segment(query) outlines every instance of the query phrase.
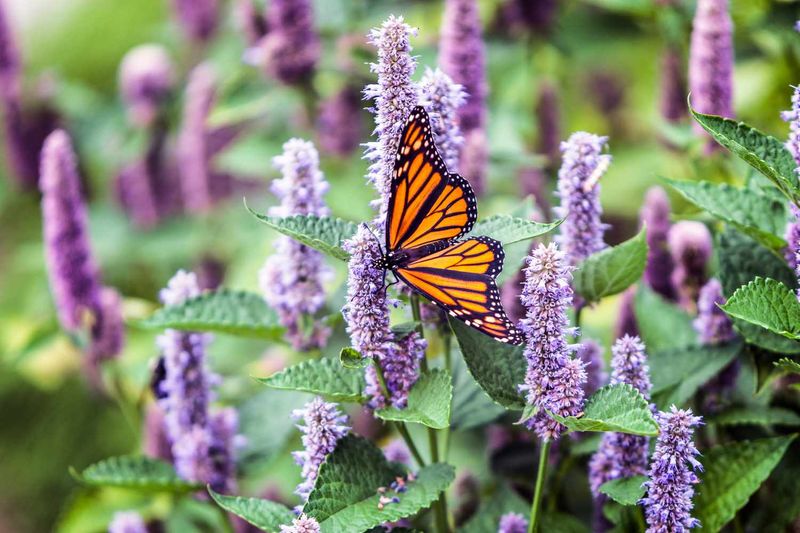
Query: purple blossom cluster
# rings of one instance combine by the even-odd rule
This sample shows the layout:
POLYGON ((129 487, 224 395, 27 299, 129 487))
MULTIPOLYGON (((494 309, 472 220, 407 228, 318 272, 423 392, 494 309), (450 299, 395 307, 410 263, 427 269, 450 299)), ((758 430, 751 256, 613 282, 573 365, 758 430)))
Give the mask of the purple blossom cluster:
POLYGON ((700 482, 695 471, 703 469, 696 457, 699 453, 692 439, 695 427, 701 424, 701 417, 694 416, 691 410, 679 410, 673 405, 669 412, 661 412, 655 415, 661 429, 647 475, 649 479, 645 483, 647 494, 640 502, 644 507, 649 533, 664 533, 676 531, 684 531, 701 526, 700 521, 690 516, 693 505, 694 485, 700 482))
POLYGON ((679 122, 686 114, 687 107, 686 102, 687 89, 686 85, 684 61, 679 47, 671 44, 664 49, 661 60, 661 79, 660 106, 661 116, 667 121, 672 123, 679 122))
POLYGON ((419 102, 426 110, 430 116, 432 130, 437 148, 449 171, 455 173, 458 169, 460 154, 464 141, 458 121, 458 111, 466 100, 466 95, 462 87, 441 70, 427 68, 419 84, 419 102))
POLYGON ((377 83, 367 85, 364 91, 365 98, 373 100, 376 126, 373 132, 379 139, 368 143, 365 158, 370 162, 368 181, 374 185, 379 195, 378 202, 379 212, 377 223, 382 227, 387 207, 392 174, 395 158, 400 141, 399 137, 407 117, 417 102, 417 89, 411 78, 416 68, 416 61, 411 54, 410 36, 416 35, 417 30, 405 23, 402 17, 391 16, 378 28, 372 29, 368 36, 368 41, 377 48, 378 61, 370 65, 371 71, 377 74, 377 83))
POLYGON ((268 30, 248 53, 254 57, 253 61, 263 67, 269 76, 289 85, 307 83, 313 73, 321 53, 321 47, 319 37, 314 27, 314 14, 311 0, 276 0, 269 3, 266 19, 266 26, 268 30))
POLYGON ((147 533, 147 527, 139 513, 132 511, 122 511, 115 513, 108 527, 108 533, 147 533))
POLYGON ((635 310, 635 302, 637 291, 637 286, 631 286, 620 296, 620 304, 614 331, 614 338, 620 338, 626 335, 635 336, 639 333, 635 310))
POLYGON ((796 271, 800 262, 797 255, 800 254, 800 208, 791 203, 790 207, 791 213, 791 217, 786 227, 785 238, 787 245, 784 251, 784 256, 789 266, 796 271))
POLYGON ((576 348, 567 344, 566 335, 574 333, 568 326, 567 310, 572 302, 573 292, 570 285, 572 267, 568 266, 566 255, 553 244, 547 245, 540 244, 528 257, 524 284, 521 298, 528 315, 519 324, 526 338, 525 355, 528 367, 524 383, 519 389, 526 393, 528 403, 537 408, 536 413, 525 422, 541 439, 554 440, 558 439, 565 427, 549 416, 548 412, 564 416, 577 416, 582 410, 584 398, 583 384, 587 381, 583 361, 570 355, 576 348))
POLYGON ((390 405, 394 407, 403 408, 407 406, 408 393, 419 377, 419 362, 424 355, 427 343, 416 331, 404 337, 391 343, 387 351, 379 355, 376 362, 381 369, 389 397, 385 397, 374 365, 368 366, 366 371, 367 385, 366 392, 370 400, 370 406, 375 409, 381 408, 390 405))
POLYGON ((607 377, 604 367, 603 348, 594 340, 585 338, 577 348, 576 356, 583 362, 587 377, 583 387, 585 396, 589 396, 600 388, 605 384, 607 377))
POLYGON ((528 529, 528 520, 523 515, 516 513, 507 513, 502 515, 499 522, 497 533, 527 533, 528 529))
POLYGON ((219 11, 220 9, 219 0, 172 0, 172 6, 174 14, 182 29, 188 38, 195 42, 204 43, 210 40, 216 31, 220 17, 219 11))
POLYGON ((127 108, 129 120, 133 124, 140 127, 151 126, 159 114, 163 105, 172 92, 175 84, 175 76, 174 67, 168 53, 162 46, 153 44, 145 44, 133 48, 124 56, 119 68, 119 84, 121 97, 127 108))
POLYGON ((796 172, 800 173, 800 87, 795 87, 791 100, 792 106, 790 110, 781 112, 781 118, 785 121, 789 123, 790 127, 789 137, 785 145, 794 158, 798 168, 796 172))
POLYGON ((319 524, 315 518, 306 516, 305 514, 301 514, 298 518, 293 519, 292 525, 282 525, 279 533, 320 533, 321 529, 319 524))
POLYGON ((697 306, 698 313, 693 323, 694 327, 698 334, 698 340, 705 345, 713 345, 722 344, 734 340, 736 336, 731 319, 719 306, 725 304, 726 300, 723 295, 721 283, 716 278, 712 278, 700 289, 697 306))
POLYGON ((607 144, 607 138, 584 132, 577 132, 572 134, 568 140, 561 144, 562 164, 558 174, 558 195, 561 204, 555 210, 557 216, 566 218, 560 227, 560 234, 556 237, 556 241, 564 252, 568 265, 575 266, 592 254, 606 248, 603 238, 606 225, 601 222, 602 209, 599 196, 600 192, 599 181, 611 163, 611 155, 602 153, 607 144))
POLYGON ((653 290, 669 300, 674 299, 675 294, 671 277, 674 266, 668 242, 668 237, 671 227, 669 198, 663 188, 659 186, 653 186, 647 192, 640 213, 640 223, 646 226, 646 238, 648 246, 647 264, 644 274, 644 280, 653 290))
POLYGON ((694 221, 680 221, 671 227, 668 234, 668 241, 674 267, 671 274, 672 285, 676 292, 678 303, 690 312, 695 312, 700 289, 706 282, 708 278, 707 271, 712 252, 712 238, 708 229, 703 223, 694 221))
MULTIPOLYGON (((331 330, 318 322, 307 328, 304 324, 325 306, 325 295, 323 284, 331 275, 321 253, 289 237, 278 237, 275 243, 276 253, 269 257, 260 273, 260 285, 267 301, 278 313, 281 324, 287 328, 287 337, 297 350, 307 350, 324 346, 331 330)), ((274 158, 274 165, 282 172, 282 178, 272 183, 272 191, 282 202, 271 209, 269 215, 276 216, 309 215, 324 216, 330 214, 323 198, 329 186, 319 168, 318 154, 312 143, 298 139, 291 139, 283 145, 283 154, 274 158)))
POLYGON ((544 82, 539 91, 538 100, 535 109, 538 128, 537 152, 548 158, 548 168, 555 168, 560 158, 561 121, 559 105, 559 96, 556 85, 551 82, 544 82))
POLYGON ((305 405, 303 409, 295 410, 292 415, 294 419, 303 421, 304 425, 297 426, 303 434, 302 441, 304 449, 293 453, 293 457, 302 470, 303 482, 297 486, 295 493, 306 501, 315 484, 320 466, 325 459, 335 448, 339 440, 349 433, 350 429, 347 423, 347 417, 340 413, 337 404, 325 402, 322 398, 316 397, 305 405))
POLYGON ((324 152, 342 157, 348 156, 354 152, 361 142, 362 129, 362 123, 360 119, 361 109, 361 99, 359 91, 355 88, 349 85, 342 88, 321 103, 317 124, 317 128, 319 139, 319 145, 324 152))

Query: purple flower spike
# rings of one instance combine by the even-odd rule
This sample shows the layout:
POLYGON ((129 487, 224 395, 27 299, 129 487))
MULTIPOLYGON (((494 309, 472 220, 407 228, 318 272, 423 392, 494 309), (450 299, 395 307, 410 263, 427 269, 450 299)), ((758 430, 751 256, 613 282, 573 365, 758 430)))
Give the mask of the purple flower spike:
POLYGON ((696 311, 696 304, 700 289, 707 280, 707 268, 712 252, 712 238, 710 232, 704 224, 694 221, 680 221, 671 227, 668 236, 668 242, 673 261, 675 266, 671 276, 672 284, 676 291, 678 303, 690 312, 696 311))
POLYGON ((558 175, 558 196, 561 202, 555 211, 558 217, 566 217, 556 241, 565 253, 568 265, 575 266, 592 254, 606 248, 603 238, 606 225, 601 222, 602 209, 599 196, 600 192, 599 180, 611 164, 611 155, 601 153, 607 144, 607 138, 583 132, 577 132, 561 145, 563 162, 558 175))
POLYGON ((368 366, 366 371, 367 383, 366 393, 370 398, 370 406, 375 409, 386 407, 388 404, 398 408, 403 408, 407 406, 408 393, 419 377, 419 361, 424 356, 427 343, 418 333, 414 332, 391 344, 386 352, 378 357, 377 364, 381 366, 389 396, 388 400, 384 395, 378 379, 377 372, 373 365, 368 366))
POLYGON ((590 395, 606 384, 607 377, 603 356, 603 348, 595 341, 591 339, 586 339, 580 345, 577 351, 577 355, 584 364, 587 376, 583 389, 586 396, 590 395))
POLYGON ((430 115, 432 129, 438 150, 450 172, 457 172, 462 146, 464 142, 458 122, 457 113, 466 100, 466 95, 461 86, 453 82, 451 78, 440 69, 432 70, 428 68, 419 84, 419 102, 430 115))
POLYGON ((151 175, 146 161, 140 160, 126 166, 119 171, 115 180, 115 193, 117 201, 136 226, 143 229, 150 229, 157 225, 160 219, 159 211, 151 175))
POLYGON ((620 304, 617 319, 615 326, 615 337, 619 338, 627 335, 634 336, 638 335, 638 325, 635 314, 635 299, 637 290, 636 286, 632 286, 624 292, 620 298, 620 304))
POLYGON ((560 141, 561 137, 559 99, 557 88, 551 82, 545 82, 540 89, 536 110, 538 129, 538 136, 537 151, 548 158, 548 168, 555 168, 560 158, 560 141))
MULTIPOLYGON (((312 317, 326 304, 323 283, 331 274, 320 252, 312 249, 288 237, 279 237, 275 242, 276 253, 269 257, 260 274, 260 285, 267 301, 278 313, 282 325, 287 328, 287 336, 296 350, 307 350, 323 346, 331 330, 317 322, 309 332, 304 325, 306 317, 312 317)), ((283 154, 274 159, 274 164, 282 173, 282 178, 273 182, 272 190, 281 201, 280 205, 270 209, 271 216, 311 215, 326 216, 329 212, 323 197, 329 186, 319 169, 318 154, 312 143, 298 139, 292 139, 283 145, 283 154)))
POLYGON ((374 100, 375 126, 374 133, 379 139, 368 143, 365 157, 370 163, 368 181, 374 185, 379 195, 378 204, 379 208, 378 223, 382 226, 387 206, 393 168, 403 126, 407 117, 417 102, 417 89, 411 78, 416 68, 416 61, 411 54, 410 36, 416 35, 417 30, 404 22, 402 17, 391 17, 378 28, 372 29, 368 36, 369 42, 377 48, 378 61, 370 65, 371 71, 377 74, 377 83, 368 85, 364 91, 365 99, 374 100))
POLYGON ((234 7, 234 16, 237 28, 244 34, 245 40, 248 46, 254 47, 268 32, 268 28, 265 15, 256 8, 254 0, 236 0, 234 7))
POLYGON ((549 416, 547 411, 563 416, 576 416, 582 411, 584 397, 583 384, 587 381, 583 362, 569 356, 576 348, 567 344, 566 335, 575 332, 568 327, 567 308, 572 304, 573 292, 570 285, 572 267, 567 264, 565 255, 553 244, 546 246, 541 244, 528 256, 525 272, 525 282, 521 298, 528 315, 520 324, 527 341, 525 352, 528 367, 524 384, 519 387, 521 391, 526 392, 528 403, 539 409, 525 424, 542 439, 557 440, 565 428, 549 416))
POLYGON ((685 117, 687 109, 687 91, 684 73, 685 71, 684 63, 679 46, 667 46, 664 51, 661 60, 661 80, 660 109, 662 117, 668 122, 674 123, 679 121, 685 117))
POLYGON ((699 453, 692 440, 695 427, 701 424, 701 417, 693 416, 692 410, 679 410, 673 405, 670 411, 658 413, 656 417, 660 427, 660 432, 648 473, 649 480, 645 482, 648 494, 640 502, 644 507, 649 533, 663 533, 675 531, 684 531, 701 526, 700 522, 690 514, 693 507, 692 498, 694 494, 694 485, 700 482, 695 472, 703 468, 696 458, 699 453))
POLYGON ((515 513, 508 513, 501 516, 498 527, 497 533, 527 533, 528 527, 528 521, 523 515, 515 513))
MULTIPOLYGON (((733 25, 729 12, 729 0, 698 0, 693 25, 691 41, 689 67, 689 83, 693 107, 700 112, 733 118, 733 44, 732 39, 733 25)), ((700 125, 695 122, 694 127, 699 134, 705 134, 700 125)), ((707 151, 719 146, 709 139, 707 151)))
POLYGON ((309 517, 302 513, 298 518, 294 519, 291 526, 281 525, 280 533, 320 533, 320 526, 316 519, 309 517))
POLYGON ((21 62, 15 36, 13 35, 4 6, 0 4, 0 80, 2 83, 1 91, 12 91, 17 92, 21 89, 20 84, 21 62))
POLYGON ((219 492, 229 494, 236 491, 236 450, 244 444, 244 438, 238 434, 239 420, 237 411, 232 408, 225 408, 212 413, 209 423, 210 442, 208 451, 211 466, 210 475, 207 482, 219 492))
MULTIPOLYGON (((610 480, 644 474, 647 468, 648 437, 617 433, 605 433, 598 449, 590 460, 589 469, 590 488, 595 499, 595 505, 601 509, 604 499, 598 490, 601 485, 610 480)), ((611 384, 629 384, 638 390, 649 401, 651 386, 644 344, 638 338, 627 335, 617 340, 612 349, 613 357, 611 362, 612 370, 611 384)))
POLYGON ((147 533, 147 528, 143 519, 136 511, 123 511, 121 512, 116 512, 108 528, 108 533, 147 533))
POLYGON ((705 345, 715 345, 729 342, 736 338, 736 334, 733 329, 733 325, 728 315, 717 306, 724 305, 726 301, 722 293, 721 283, 713 277, 700 290, 697 306, 698 314, 693 323, 700 342, 705 345))
POLYGON ((319 396, 305 405, 303 409, 294 411, 293 418, 302 419, 305 425, 297 426, 303 433, 302 442, 305 450, 292 452, 296 462, 301 467, 304 480, 296 489, 295 493, 306 501, 315 484, 320 466, 329 453, 333 452, 339 440, 349 433, 350 428, 347 424, 347 417, 340 413, 337 404, 324 402, 319 396))
POLYGON ((118 355, 122 350, 125 338, 124 321, 122 314, 122 302, 119 294, 114 288, 104 287, 100 290, 99 299, 99 304, 91 331, 91 342, 87 361, 89 366, 96 369, 101 361, 111 359, 118 355))
POLYGON ((459 173, 467 178, 476 195, 482 195, 485 190, 489 159, 488 140, 482 129, 473 129, 465 134, 465 141, 460 162, 459 173))
POLYGON ((358 90, 350 86, 345 86, 330 98, 322 102, 319 114, 317 129, 320 147, 324 152, 342 157, 348 156, 354 152, 360 143, 362 131, 361 110, 361 100, 358 90))
POLYGON ((383 447, 384 455, 387 461, 400 463, 409 466, 411 463, 411 455, 407 446, 403 440, 399 439, 393 439, 383 447))
POLYGON ((640 220, 642 224, 646 225, 648 250, 647 264, 644 275, 645 282, 656 292, 672 301, 675 297, 675 292, 671 278, 674 265, 668 244, 668 236, 671 225, 669 218, 670 214, 670 203, 666 192, 660 186, 655 186, 648 189, 640 213, 640 220))
POLYGON ((213 206, 212 176, 209 166, 210 153, 207 134, 207 120, 216 98, 216 76, 210 65, 202 64, 191 71, 186 91, 182 127, 177 146, 182 195, 185 208, 191 212, 206 212, 213 206))
POLYGON ((790 110, 781 113, 781 118, 790 124, 790 132, 788 140, 785 144, 787 149, 791 152, 798 167, 800 167, 800 87, 795 87, 791 100, 792 106, 790 110))
POLYGON ((172 5, 174 13, 184 32, 191 40, 198 42, 205 42, 209 41, 216 31, 220 17, 218 0, 172 0, 172 5))
POLYGON ((129 120, 136 126, 143 127, 151 125, 158 115, 162 106, 174 87, 175 79, 174 68, 171 60, 165 49, 159 45, 149 44, 135 47, 126 54, 119 67, 119 83, 121 96, 127 107, 129 120))
POLYGON ((256 62, 261 62, 269 76, 289 85, 299 84, 308 81, 312 75, 321 53, 320 40, 315 28, 312 4, 311 0, 275 0, 270 2, 267 17, 268 32, 258 44, 256 53, 257 57, 256 62))
POLYGON ((89 324, 89 313, 96 314, 99 308, 100 290, 100 276, 91 251, 87 227, 88 221, 86 207, 81 194, 81 185, 77 170, 76 157, 68 136, 62 129, 54 132, 47 138, 42 152, 40 186, 42 194, 42 212, 49 279, 62 327, 69 331, 76 331, 89 324))
POLYGON ((794 204, 790 204, 791 212, 792 216, 786 227, 785 235, 785 239, 788 244, 784 251, 784 256, 788 264, 791 268, 796 270, 797 274, 800 274, 797 270, 799 264, 798 257, 800 254, 800 210, 794 204))

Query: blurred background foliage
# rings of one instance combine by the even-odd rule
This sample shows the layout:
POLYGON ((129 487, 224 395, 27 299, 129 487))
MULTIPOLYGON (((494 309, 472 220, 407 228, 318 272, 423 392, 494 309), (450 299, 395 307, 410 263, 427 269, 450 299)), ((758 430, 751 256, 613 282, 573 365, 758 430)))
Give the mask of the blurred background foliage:
MULTIPOLYGON (((207 50, 192 49, 178 29, 166 0, 5 0, 23 56, 26 96, 46 94, 61 113, 76 142, 89 196, 92 240, 106 282, 124 294, 126 317, 133 322, 155 308, 157 291, 177 268, 195 268, 205 259, 225 265, 227 287, 257 290, 257 272, 266 257, 274 234, 254 220, 236 197, 205 218, 174 217, 150 232, 135 229, 112 200, 112 181, 117 170, 137 153, 144 140, 128 126, 116 87, 119 60, 132 46, 153 41, 167 46, 183 78, 200 57, 207 56, 218 71, 223 87, 211 120, 221 124, 247 119, 251 126, 215 164, 263 185, 248 195, 248 204, 261 212, 273 201, 263 184, 277 175, 270 162, 290 136, 316 139, 306 112, 308 96, 270 80, 241 60, 246 45, 227 4, 220 32, 207 50)), ((563 0, 550 31, 534 33, 511 28, 497 16, 505 0, 480 0, 488 50, 490 171, 487 195, 481 201, 482 216, 511 210, 521 202, 516 171, 543 160, 534 150, 538 134, 534 110, 542 82, 555 83, 560 101, 562 138, 579 129, 609 135, 614 162, 604 178, 602 196, 612 244, 632 235, 644 190, 662 177, 741 182, 748 173, 744 166, 725 157, 701 158, 688 123, 668 125, 659 114, 660 53, 668 40, 687 46, 693 2, 684 0, 676 14, 665 17, 656 0, 563 0)), ((107 456, 139 451, 141 419, 134 407, 143 401, 154 351, 154 334, 130 327, 126 351, 105 377, 116 386, 113 400, 90 391, 80 375, 80 354, 58 330, 44 268, 38 196, 17 192, 4 174, 0 182, 0 480, 0 531, 91 531, 104 529, 114 509, 140 507, 148 516, 163 516, 171 502, 121 492, 81 490, 68 474, 68 466, 79 468, 107 456)), ((242 493, 257 494, 269 486, 288 497, 299 475, 285 451, 299 444, 288 413, 305 399, 303 395, 261 389, 248 376, 265 375, 295 356, 285 347, 218 337, 211 347, 212 366, 225 377, 220 400, 239 406, 248 443, 242 464, 242 493)), ((798 14, 797 2, 771 0, 732 0, 736 47, 735 108, 738 117, 782 139, 788 131, 778 112, 788 107, 792 84, 800 83, 800 36, 790 29, 798 14)), ((435 66, 442 5, 441 0, 316 0, 316 21, 323 38, 323 57, 312 87, 321 98, 332 94, 353 76, 342 68, 341 38, 352 35, 359 39, 393 12, 420 29, 413 42, 420 66, 435 66)), ((358 221, 368 217, 372 191, 364 182, 366 164, 358 152, 348 158, 323 157, 322 168, 332 187, 327 197, 333 214, 358 221)), ((454 441, 453 460, 482 477, 488 476, 481 434, 462 430, 454 441)), ((170 514, 169 526, 213 529, 216 518, 201 505, 186 504, 170 514)), ((614 301, 589 312, 586 325, 593 337, 609 341, 614 301)), ((372 59, 372 49, 358 46, 347 59, 364 80, 372 79, 366 63, 372 59)), ((344 269, 340 264, 331 288, 331 314, 341 305, 344 269)), ((180 90, 170 117, 174 130, 180 125, 180 90)), ((362 122, 365 142, 372 120, 365 111, 351 119, 362 122)), ((341 324, 330 351, 347 343, 341 324)), ((676 212, 692 215, 675 197, 676 212)))

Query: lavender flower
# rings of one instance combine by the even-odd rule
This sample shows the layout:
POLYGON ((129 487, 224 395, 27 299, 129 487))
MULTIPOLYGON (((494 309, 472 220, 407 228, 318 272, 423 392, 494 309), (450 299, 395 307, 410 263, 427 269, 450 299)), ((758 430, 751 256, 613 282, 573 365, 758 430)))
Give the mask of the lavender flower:
POLYGON ((157 403, 151 403, 146 410, 143 432, 143 451, 145 455, 171 462, 173 461, 170 443, 165 431, 165 424, 163 411, 157 403))
MULTIPOLYGON (((605 433, 598 449, 590 460, 589 469, 590 488, 596 500, 596 506, 601 507, 603 500, 598 490, 601 485, 610 480, 644 474, 647 467, 648 437, 617 433, 605 433)), ((611 384, 629 384, 639 391, 649 401, 651 386, 644 345, 639 338, 627 335, 617 340, 612 349, 613 357, 611 363, 612 369, 611 384)))
POLYGON ((409 466, 411 463, 411 455, 407 446, 403 440, 399 439, 393 439, 383 447, 384 455, 387 461, 399 463, 409 466))
POLYGON ((377 363, 382 370, 389 397, 385 397, 377 375, 377 371, 374 365, 368 366, 366 371, 367 385, 366 392, 370 399, 370 406, 376 409, 384 407, 388 404, 402 409, 407 405, 408 393, 419 377, 419 361, 424 356, 427 343, 416 331, 397 341, 391 343, 388 349, 378 356, 377 363))
POLYGON ((551 82, 544 82, 540 89, 536 109, 536 114, 538 129, 538 135, 537 152, 548 158, 548 168, 555 168, 560 156, 560 141, 561 137, 560 122, 559 98, 557 88, 551 82))
POLYGON ((322 102, 319 114, 317 131, 320 145, 323 151, 332 154, 343 157, 348 156, 359 146, 362 132, 360 93, 351 86, 346 86, 337 92, 331 97, 322 102))
POLYGON ((210 156, 207 133, 207 119, 216 98, 216 77, 210 65, 202 64, 194 68, 190 74, 186 92, 183 116, 183 123, 178 142, 178 150, 179 172, 184 206, 191 212, 204 212, 209 210, 213 204, 212 176, 209 166, 210 156))
POLYGON ((591 339, 587 339, 582 341, 577 351, 577 356, 583 363, 587 375, 587 379, 583 387, 585 396, 589 396, 600 388, 606 383, 607 375, 604 369, 603 348, 595 341, 591 339))
POLYGON ((536 207, 540 210, 539 219, 543 218, 545 214, 550 212, 550 204, 548 198, 549 193, 548 188, 548 177, 542 169, 534 167, 523 167, 518 172, 518 181, 520 182, 522 195, 526 197, 533 196, 536 207))
MULTIPOLYGON (((331 331, 317 322, 308 332, 304 325, 306 317, 313 317, 325 304, 324 280, 331 275, 321 253, 288 237, 279 237, 275 244, 277 253, 268 258, 260 274, 260 285, 267 301, 278 313, 281 324, 287 328, 287 337, 297 350, 306 350, 322 347, 331 331)), ((312 143, 298 139, 291 139, 283 145, 283 154, 274 158, 274 164, 282 173, 282 178, 273 182, 272 190, 281 201, 280 205, 270 209, 270 216, 310 215, 324 216, 330 213, 323 198, 329 187, 319 169, 318 154, 312 143)))
POLYGON ((347 417, 339 412, 337 404, 324 402, 321 397, 316 397, 300 410, 295 410, 292 415, 294 419, 303 419, 305 425, 297 427, 303 432, 302 442, 305 450, 293 452, 293 457, 302 470, 303 481, 295 491, 305 502, 314 486, 320 466, 325 459, 336 447, 338 441, 346 435, 350 429, 347 425, 347 417))
POLYGON ((207 481, 215 490, 228 494, 236 491, 236 459, 235 452, 244 442, 244 438, 238 434, 239 424, 238 414, 234 408, 225 408, 212 413, 209 426, 210 439, 208 452, 211 465, 210 476, 207 481))
POLYGON ((662 117, 668 122, 674 123, 680 121, 687 113, 686 99, 687 91, 684 70, 683 58, 678 47, 673 45, 665 48, 662 54, 661 63, 661 78, 660 109, 662 117))
POLYGON ((256 8, 253 0, 236 0, 234 7, 234 17, 236 22, 237 28, 244 34, 247 45, 253 47, 267 34, 268 28, 265 16, 256 8))
POLYGON ((669 198, 663 188, 658 186, 653 186, 647 191, 640 213, 641 224, 646 225, 646 238, 648 246, 648 255, 646 268, 644 274, 645 282, 656 292, 670 300, 675 299, 675 292, 671 278, 674 266, 668 243, 668 236, 671 225, 669 218, 670 212, 669 198))
POLYGON ((793 204, 790 204, 791 212, 791 218, 786 227, 785 234, 785 239, 788 244, 784 251, 784 256, 790 268, 797 270, 799 262, 798 259, 798 254, 800 254, 800 209, 793 204))
POLYGON ((525 424, 542 439, 558 439, 564 427, 549 416, 547 411, 563 416, 577 416, 582 410, 584 395, 582 387, 586 380, 583 361, 569 357, 575 349, 567 344, 566 335, 574 332, 568 328, 567 309, 572 301, 573 292, 570 286, 571 270, 563 253, 553 243, 547 246, 540 244, 527 259, 526 278, 521 298, 527 310, 527 317, 520 324, 527 341, 525 352, 528 368, 524 383, 519 389, 527 393, 527 402, 539 409, 525 424))
POLYGON ((617 319, 615 326, 615 338, 620 338, 626 335, 634 336, 638 335, 638 326, 635 314, 635 299, 637 290, 636 286, 632 286, 624 292, 620 298, 620 304, 617 319))
POLYGON ((20 91, 20 86, 21 62, 15 36, 14 36, 9 24, 8 18, 4 7, 0 4, 0 79, 2 83, 1 91, 20 91))
POLYGON ((658 413, 656 417, 660 427, 660 432, 648 473, 649 480, 645 482, 648 494, 640 502, 644 507, 649 533, 664 533, 674 531, 683 531, 701 526, 699 520, 691 517, 693 488, 700 481, 694 471, 702 470, 702 466, 695 457, 699 454, 692 440, 694 428, 702 423, 701 418, 693 415, 691 410, 679 410, 673 405, 670 411, 658 413))
MULTIPOLYGON (((689 85, 692 96, 692 104, 699 112, 733 118, 733 44, 732 39, 733 25, 729 12, 729 0, 698 0, 693 25, 690 50, 689 69, 689 85)), ((716 144, 710 139, 706 150, 710 152, 716 144)), ((704 133, 700 125, 695 122, 694 127, 699 134, 704 133)))
POLYGON ((563 160, 558 176, 558 195, 562 204, 555 210, 558 217, 567 217, 560 227, 560 234, 556 240, 565 253, 568 265, 575 266, 592 254, 606 248, 603 237, 606 226, 600 219, 602 212, 599 195, 600 191, 599 181, 611 162, 611 156, 602 152, 607 142, 607 138, 583 132, 577 132, 561 145, 563 160))
POLYGON ((175 16, 180 24, 183 31, 191 40, 198 42, 208 42, 216 31, 220 16, 219 11, 219 4, 218 0, 172 0, 172 5, 175 16))
POLYGON ((118 173, 115 179, 115 193, 117 201, 136 226, 143 229, 148 229, 156 226, 160 218, 152 177, 149 171, 147 161, 139 160, 122 168, 118 173))
POLYGON ((76 159, 69 137, 64 131, 58 130, 47 138, 42 154, 40 187, 42 194, 42 213, 44 221, 44 236, 49 277, 62 327, 69 331, 76 331, 87 325, 88 313, 96 314, 99 308, 100 290, 100 276, 91 251, 87 227, 87 212, 81 193, 81 185, 77 170, 76 159))
POLYGON ((721 283, 713 277, 700 289, 697 306, 698 314, 693 323, 700 342, 705 345, 715 345, 729 342, 736 338, 736 334, 733 329, 733 325, 727 314, 717 306, 723 305, 726 301, 722 293, 721 283))
POLYGON ((151 125, 158 115, 162 106, 174 87, 174 66, 163 46, 152 44, 138 46, 130 50, 125 56, 120 64, 119 71, 119 83, 121 96, 127 107, 129 120, 136 126, 143 127, 151 125))
POLYGON ((316 519, 312 517, 307 517, 305 514, 301 514, 298 518, 294 519, 291 526, 282 525, 280 531, 282 533, 320 533, 320 526, 316 519))
POLYGON ((147 533, 147 528, 141 516, 136 511, 123 511, 115 513, 111 522, 108 528, 108 533, 147 533))
POLYGON ((535 35, 548 34, 551 30, 557 14, 558 8, 558 0, 508 0, 506 4, 501 8, 500 21, 513 29, 517 28, 530 30, 535 35))
POLYGON ((789 137, 785 145, 793 156, 798 167, 800 167, 800 86, 794 88, 794 91, 791 99, 792 107, 790 110, 781 113, 781 119, 790 124, 790 130, 789 137))
POLYGON ((419 102, 430 115, 432 130, 437 147, 446 165, 451 172, 457 172, 461 148, 464 142, 458 122, 457 113, 466 100, 466 95, 461 86, 453 82, 451 78, 440 69, 432 70, 428 67, 419 84, 419 102))
POLYGON ((459 165, 459 173, 467 178, 476 195, 481 195, 485 191, 488 168, 489 157, 488 142, 486 135, 482 129, 473 129, 465 134, 465 140, 461 158, 459 165))
POLYGON ((400 141, 399 137, 406 119, 417 102, 417 90, 411 79, 416 67, 416 62, 411 54, 410 37, 416 34, 416 30, 404 22, 402 17, 391 16, 380 28, 372 29, 368 36, 369 42, 377 47, 378 62, 370 65, 371 70, 377 74, 377 83, 368 85, 364 91, 365 98, 374 100, 374 109, 376 126, 373 133, 378 136, 378 140, 367 143, 365 158, 370 161, 368 179, 375 187, 379 196, 378 202, 379 212, 377 223, 381 226, 385 217, 395 158, 400 141))
POLYGON ((122 314, 122 305, 120 295, 114 288, 104 287, 99 292, 98 306, 91 329, 91 339, 86 362, 89 375, 99 377, 97 371, 101 362, 116 357, 122 350, 125 338, 124 322, 122 314))
POLYGON ((528 530, 528 521, 523 515, 515 513, 508 513, 501 516, 498 528, 497 533, 526 533, 528 530))
POLYGON ((313 9, 310 0, 277 0, 270 3, 267 13, 267 25, 269 31, 258 44, 260 60, 269 76, 289 85, 301 83, 309 80, 319 59, 321 50, 319 37, 314 27, 313 9))
POLYGON ((697 299, 701 287, 707 280, 707 268, 712 252, 712 240, 710 232, 703 223, 692 221, 680 221, 671 227, 668 234, 668 242, 673 261, 675 266, 671 276, 672 285, 676 290, 678 301, 683 307, 691 312, 695 311, 697 299))

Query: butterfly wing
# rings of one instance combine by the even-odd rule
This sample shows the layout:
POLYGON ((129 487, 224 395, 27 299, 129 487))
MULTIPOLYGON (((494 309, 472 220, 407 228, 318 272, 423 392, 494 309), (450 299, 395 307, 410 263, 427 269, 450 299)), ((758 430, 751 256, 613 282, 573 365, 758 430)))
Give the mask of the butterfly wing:
POLYGON ((488 237, 476 237, 452 244, 444 249, 393 269, 397 276, 418 292, 441 307, 450 315, 502 342, 521 344, 523 339, 520 331, 514 326, 502 307, 499 291, 494 278, 502 270, 504 253, 500 243, 488 237))
POLYGON ((402 134, 393 172, 386 226, 386 244, 389 251, 414 248, 437 241, 457 239, 470 231, 477 217, 477 203, 474 193, 466 180, 457 174, 449 173, 435 146, 428 114, 419 106, 413 109, 407 120, 402 134))

